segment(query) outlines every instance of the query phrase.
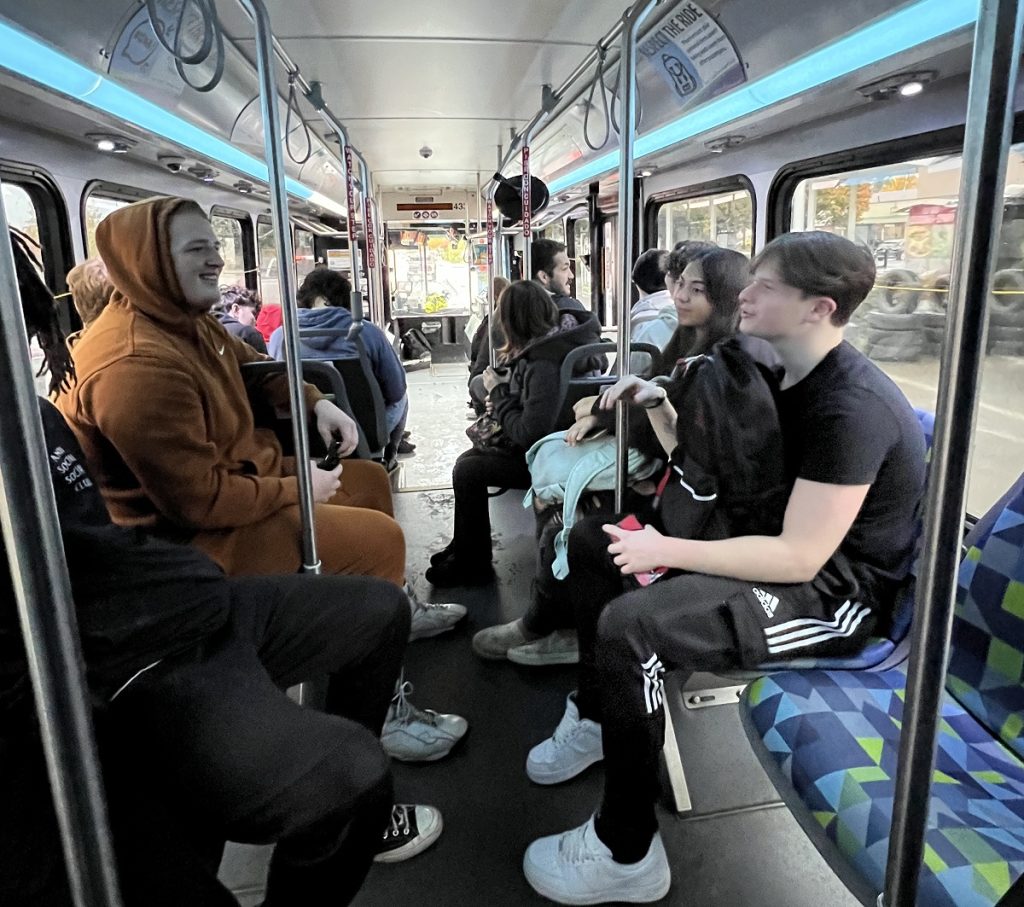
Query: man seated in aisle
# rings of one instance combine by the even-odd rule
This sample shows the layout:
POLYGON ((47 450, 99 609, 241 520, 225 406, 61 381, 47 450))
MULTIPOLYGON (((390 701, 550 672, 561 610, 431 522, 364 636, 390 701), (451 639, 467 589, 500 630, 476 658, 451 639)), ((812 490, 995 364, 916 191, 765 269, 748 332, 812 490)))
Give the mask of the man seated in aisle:
MULTIPOLYGON (((342 274, 325 267, 318 267, 306 275, 297 293, 298 319, 301 336, 301 358, 327 360, 355 358, 359 355, 356 341, 348 339, 348 332, 353 322, 351 311, 351 284, 342 274), (304 336, 310 331, 337 331, 333 336, 304 336)), ((406 376, 400 359, 380 328, 364 319, 359 338, 381 392, 385 405, 385 421, 390 440, 384 458, 389 462, 394 455, 413 453, 415 446, 403 438, 409 407, 406 376)), ((272 334, 268 346, 270 355, 279 360, 284 360, 284 330, 282 326, 272 334)))
MULTIPOLYGON (((569 542, 569 584, 580 633, 580 683, 553 737, 532 750, 531 764, 543 759, 553 779, 567 780, 602 758, 605 764, 604 799, 591 819, 574 830, 534 841, 524 856, 524 873, 534 889, 560 904, 590 904, 618 900, 653 902, 667 894, 672 876, 657 827, 658 757, 664 738, 663 671, 753 669, 769 661, 851 654, 890 626, 897 592, 908 577, 924 481, 925 445, 920 425, 903 394, 886 375, 843 339, 843 327, 874 284, 875 268, 871 255, 847 240, 824 231, 786 234, 770 243, 754 261, 752 280, 739 296, 742 333, 770 341, 782 364, 775 395, 788 496, 780 533, 707 540, 671 537, 658 530, 668 518, 660 512, 638 514, 644 527, 631 531, 618 525, 624 516, 588 518, 574 526, 569 542)), ((628 376, 604 396, 605 407, 622 398, 651 411, 658 436, 685 452, 695 431, 680 424, 663 387, 628 376)))
MULTIPOLYGON (((268 875, 265 907, 346 905, 355 896, 372 861, 404 860, 427 848, 441 833, 441 815, 433 807, 393 805, 391 772, 377 738, 400 667, 409 632, 409 609, 402 591, 381 579, 299 575, 230 579, 200 551, 113 524, 74 437, 52 404, 40 399, 46 454, 85 662, 120 887, 126 907, 236 904, 216 875, 225 840, 276 844, 268 875), (285 694, 286 686, 327 676, 326 714, 300 706, 285 694)), ((4 545, 0 538, 0 768, 0 850, 0 904, 54 905, 71 903, 4 545)), ((53 391, 75 382, 51 296, 32 266, 31 251, 15 237, 13 245, 25 325, 44 351, 53 391)))
MULTIPOLYGON (((217 282, 224 264, 210 222, 196 202, 179 198, 153 198, 113 212, 98 226, 96 243, 118 292, 73 352, 79 381, 57 403, 79 440, 115 522, 195 545, 233 576, 295 573, 301 565, 301 526, 295 461, 285 457, 273 433, 255 428, 240 365, 267 359, 228 333, 208 311, 221 299, 217 282)), ((311 468, 319 556, 325 573, 381 577, 401 586, 405 585, 405 545, 402 529, 394 519, 387 473, 376 463, 349 459, 329 470, 311 468)), ((441 758, 466 731, 464 718, 413 709, 400 690, 383 736, 386 748, 397 758, 421 760, 441 758)), ((341 456, 353 451, 357 438, 355 422, 308 384, 304 400, 323 440, 339 442, 341 456)), ((421 604, 409 588, 413 639, 450 629, 465 613, 463 606, 421 604)), ((287 377, 278 374, 263 378, 253 390, 277 407, 288 403, 287 377)))

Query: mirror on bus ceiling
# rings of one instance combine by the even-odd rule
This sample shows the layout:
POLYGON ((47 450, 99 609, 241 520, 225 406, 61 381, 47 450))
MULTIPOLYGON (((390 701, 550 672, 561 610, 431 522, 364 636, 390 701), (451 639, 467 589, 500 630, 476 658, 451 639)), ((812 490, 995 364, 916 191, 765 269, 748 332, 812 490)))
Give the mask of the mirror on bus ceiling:
MULTIPOLYGON (((522 220, 522 176, 507 178, 495 173, 495 178, 499 184, 496 189, 494 197, 494 203, 500 213, 514 223, 522 220)), ((549 192, 545 183, 537 177, 530 177, 530 206, 531 216, 544 210, 549 200, 549 192)))

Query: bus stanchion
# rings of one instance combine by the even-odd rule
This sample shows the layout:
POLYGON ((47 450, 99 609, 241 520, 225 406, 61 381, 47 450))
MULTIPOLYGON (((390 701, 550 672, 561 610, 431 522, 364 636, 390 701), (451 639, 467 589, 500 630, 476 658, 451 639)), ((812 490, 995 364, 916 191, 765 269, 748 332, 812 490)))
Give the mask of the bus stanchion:
POLYGON ((1024 9, 1017 0, 982 0, 975 36, 949 296, 950 301, 939 383, 934 442, 926 502, 921 570, 916 599, 924 605, 915 612, 884 895, 878 902, 885 907, 913 907, 916 901, 926 833, 938 724, 950 646, 970 450, 962 440, 971 437, 976 416, 979 380, 985 349, 989 276, 998 252, 1002 199, 1013 121, 1013 94, 1019 62, 1024 9))

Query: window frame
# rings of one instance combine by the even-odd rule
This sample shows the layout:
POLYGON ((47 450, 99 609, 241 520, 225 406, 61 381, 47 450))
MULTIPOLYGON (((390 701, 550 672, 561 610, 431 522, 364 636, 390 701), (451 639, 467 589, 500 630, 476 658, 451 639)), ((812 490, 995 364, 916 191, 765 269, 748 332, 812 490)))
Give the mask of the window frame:
MULTIPOLYGON (((40 232, 40 245, 50 254, 44 255, 44 279, 56 296, 67 292, 66 274, 75 264, 75 260, 69 213, 65 199, 53 177, 42 168, 0 159, 0 181, 17 186, 27 193, 35 210, 40 232)), ((77 321, 76 314, 71 314, 72 323, 77 321)), ((73 308, 69 304, 68 313, 74 313, 73 308)))
POLYGON ((86 184, 83 190, 80 202, 80 226, 84 252, 87 259, 96 253, 89 248, 87 229, 87 203, 94 196, 129 203, 140 201, 160 195, 160 193, 131 186, 100 180, 92 180, 86 184))
POLYGON ((684 187, 680 187, 652 194, 646 201, 644 217, 645 225, 645 234, 648 238, 647 247, 654 248, 651 237, 657 237, 657 220, 661 208, 670 203, 738 191, 746 191, 751 199, 751 257, 757 254, 757 244, 758 198, 752 181, 744 174, 738 173, 729 176, 684 187))
POLYGON ((255 232, 251 216, 244 210, 221 205, 215 205, 210 209, 209 216, 233 219, 240 223, 242 236, 242 247, 245 285, 248 289, 258 292, 258 267, 255 242, 255 232))

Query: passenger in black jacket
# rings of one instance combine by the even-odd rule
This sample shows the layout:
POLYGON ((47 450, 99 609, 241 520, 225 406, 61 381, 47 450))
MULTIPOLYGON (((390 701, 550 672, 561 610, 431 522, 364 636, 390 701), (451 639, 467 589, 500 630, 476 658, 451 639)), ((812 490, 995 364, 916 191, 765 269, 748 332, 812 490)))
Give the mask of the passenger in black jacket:
MULTIPOLYGON (((499 324, 507 341, 503 354, 510 365, 501 372, 488 368, 482 376, 489 395, 487 405, 501 428, 496 444, 485 449, 472 448, 458 457, 452 474, 455 497, 454 539, 444 550, 434 555, 425 577, 435 586, 476 585, 488 582, 493 578, 487 487, 528 489, 530 480, 524 454, 533 443, 557 428, 560 404, 557 393, 561 363, 573 348, 600 341, 600 328, 594 316, 578 310, 559 310, 539 283, 519 280, 504 292, 498 311, 499 324)), ((591 370, 600 364, 587 362, 582 367, 591 370)))
MULTIPOLYGON (((354 898, 375 854, 392 861, 412 854, 381 850, 382 834, 395 819, 389 763, 377 739, 399 671, 410 626, 409 602, 401 589, 378 579, 298 575, 230 579, 200 551, 113 524, 74 436, 54 406, 40 399, 46 451, 93 708, 120 885, 126 907, 225 907, 236 902, 216 877, 224 841, 275 842, 264 905, 341 905, 354 898), (327 675, 326 714, 300 706, 284 694, 288 686, 327 675)), ((9 574, 0 569, 0 852, 0 903, 62 907, 71 903, 9 574)), ((26 323, 42 348, 51 372, 51 392, 73 381, 73 369, 56 320, 53 299, 33 269, 25 246, 15 239, 15 257, 26 323)), ((392 835, 395 842, 426 841, 412 814, 398 822, 411 836, 392 835)), ((7 553, 0 537, 0 563, 7 564, 7 553)))
MULTIPOLYGON (((531 262, 534 280, 546 289, 559 309, 574 309, 580 311, 588 311, 581 301, 571 296, 572 266, 564 244, 551 239, 540 239, 531 244, 531 262)), ((483 412, 483 400, 486 394, 478 378, 490 363, 490 341, 486 316, 471 341, 470 364, 470 393, 477 412, 483 412)), ((504 278, 496 277, 495 282, 494 302, 500 298, 496 281, 502 281, 502 290, 509 285, 504 278)), ((500 337, 500 331, 496 331, 495 339, 499 349, 504 345, 504 339, 500 337)))

